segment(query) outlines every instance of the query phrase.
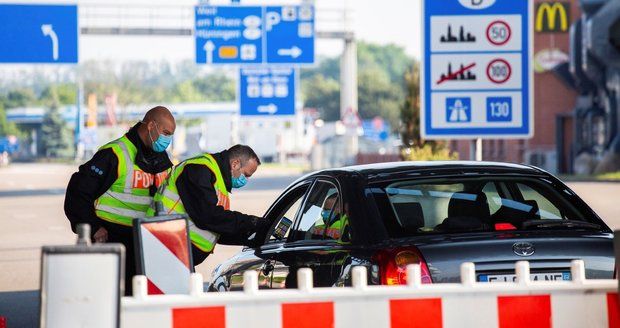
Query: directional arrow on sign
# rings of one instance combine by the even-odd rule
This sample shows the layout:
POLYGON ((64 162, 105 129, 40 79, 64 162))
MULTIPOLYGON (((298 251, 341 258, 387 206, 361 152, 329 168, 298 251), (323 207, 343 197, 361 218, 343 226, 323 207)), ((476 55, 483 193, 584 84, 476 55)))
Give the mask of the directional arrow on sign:
POLYGON ((205 44, 203 48, 205 50, 206 54, 206 63, 212 63, 213 61, 213 52, 215 49, 215 44, 210 40, 208 40, 205 44))
POLYGON ((278 55, 283 56, 291 56, 292 58, 296 58, 300 56, 302 53, 302 51, 299 47, 295 46, 291 47, 293 48, 282 48, 277 50, 278 55))
POLYGON ((278 108, 275 104, 271 103, 268 105, 257 106, 257 111, 260 113, 267 113, 271 115, 275 114, 278 110, 278 108))
POLYGON ((58 60, 58 38, 51 24, 43 24, 42 26, 41 24, 41 29, 44 36, 48 36, 51 38, 52 44, 52 48, 53 60, 58 60))

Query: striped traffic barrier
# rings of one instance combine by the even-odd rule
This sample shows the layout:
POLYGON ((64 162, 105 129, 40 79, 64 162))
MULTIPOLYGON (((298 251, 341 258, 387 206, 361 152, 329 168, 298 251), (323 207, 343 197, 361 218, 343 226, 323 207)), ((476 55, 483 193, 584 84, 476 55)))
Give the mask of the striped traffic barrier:
POLYGON ((191 253, 188 223, 187 218, 176 216, 163 216, 159 217, 145 218, 134 220, 134 235, 136 243, 136 270, 138 274, 146 276, 147 282, 147 292, 152 295, 159 294, 189 294, 189 285, 190 275, 194 270, 191 253))
POLYGON ((573 261, 571 269, 573 281, 530 281, 529 263, 516 262, 516 282, 504 283, 477 283, 474 265, 466 262, 461 268, 461 284, 421 284, 420 265, 412 265, 407 268, 410 279, 407 286, 367 286, 367 270, 363 267, 354 268, 352 274, 352 287, 336 288, 313 288, 311 269, 304 268, 298 271, 298 288, 287 290, 258 290, 258 277, 255 271, 244 272, 244 292, 202 293, 202 275, 194 274, 190 277, 190 295, 147 295, 146 277, 134 276, 134 296, 122 299, 121 327, 139 326, 184 328, 195 327, 280 327, 284 328, 323 327, 502 327, 620 327, 617 286, 617 280, 585 280, 584 261, 573 261))

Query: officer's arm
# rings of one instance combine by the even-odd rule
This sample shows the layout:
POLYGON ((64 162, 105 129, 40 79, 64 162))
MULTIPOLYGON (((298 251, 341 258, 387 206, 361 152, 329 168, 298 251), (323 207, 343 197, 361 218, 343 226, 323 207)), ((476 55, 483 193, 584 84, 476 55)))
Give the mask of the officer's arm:
POLYGON ((86 223, 91 225, 91 233, 96 232, 100 226, 100 220, 95 213, 94 202, 109 189, 117 178, 118 159, 111 149, 105 149, 97 152, 92 159, 79 167, 79 171, 73 174, 67 187, 64 205, 65 213, 71 224, 71 228, 75 233, 77 224, 86 223))
POLYGON ((231 235, 247 235, 257 229, 259 218, 234 211, 227 211, 221 206, 217 205, 218 201, 217 194, 213 185, 215 179, 212 171, 203 165, 188 164, 185 168, 177 180, 177 188, 181 199, 189 217, 190 217, 198 228, 222 234, 231 235))

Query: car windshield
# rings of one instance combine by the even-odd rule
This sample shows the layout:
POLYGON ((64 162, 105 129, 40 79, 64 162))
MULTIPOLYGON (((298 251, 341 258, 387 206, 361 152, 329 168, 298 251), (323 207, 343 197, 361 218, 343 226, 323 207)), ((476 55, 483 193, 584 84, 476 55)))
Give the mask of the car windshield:
POLYGON ((385 223, 389 234, 394 237, 431 233, 522 230, 563 229, 570 228, 601 229, 597 222, 591 221, 568 200, 567 195, 573 195, 569 190, 556 189, 550 181, 542 178, 506 178, 502 177, 468 178, 450 178, 421 181, 413 180, 386 182, 368 187, 368 191, 372 194, 385 223))

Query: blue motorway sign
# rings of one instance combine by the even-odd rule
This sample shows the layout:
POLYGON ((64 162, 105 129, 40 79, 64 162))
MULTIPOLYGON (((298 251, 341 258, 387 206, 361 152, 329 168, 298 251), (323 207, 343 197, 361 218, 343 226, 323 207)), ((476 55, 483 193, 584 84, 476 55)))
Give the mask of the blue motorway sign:
POLYGON ((257 64, 261 63, 280 64, 310 64, 314 62, 314 42, 315 38, 314 19, 314 7, 310 5, 288 6, 218 6, 203 5, 195 7, 195 26, 196 62, 200 64, 257 64))
POLYGON ((254 68, 240 68, 239 96, 240 108, 240 115, 246 116, 267 115, 295 115, 296 75, 295 68, 285 67, 256 67, 254 68))
POLYGON ((423 137, 428 139, 519 138, 530 138, 533 134, 533 84, 531 60, 532 56, 532 0, 423 0, 423 40, 422 81, 421 124, 423 137))
POLYGON ((0 4, 0 21, 2 26, 0 30, 0 63, 78 63, 78 19, 76 5, 33 5, 11 4, 0 4))

